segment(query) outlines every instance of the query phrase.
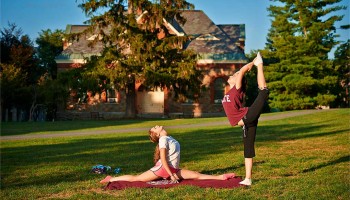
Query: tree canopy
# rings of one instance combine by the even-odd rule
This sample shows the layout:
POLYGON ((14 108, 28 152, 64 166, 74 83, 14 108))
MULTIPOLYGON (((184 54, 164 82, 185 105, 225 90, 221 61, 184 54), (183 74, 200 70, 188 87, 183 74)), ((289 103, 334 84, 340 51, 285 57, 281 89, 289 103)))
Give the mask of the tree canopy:
POLYGON ((2 110, 9 109, 16 107, 25 107, 31 99, 30 90, 28 86, 35 84, 36 81, 41 74, 40 70, 37 66, 37 60, 35 57, 35 49, 29 37, 23 34, 22 30, 15 24, 8 23, 8 27, 2 28, 0 37, 1 49, 1 102, 2 110))
MULTIPOLYGON (((54 57, 61 51, 62 47, 61 35, 62 31, 56 31, 53 33, 49 30, 43 31, 37 40, 38 46, 38 53, 28 35, 23 34, 21 29, 15 24, 8 23, 8 27, 2 28, 0 37, 1 47, 1 69, 0 73, 1 79, 1 106, 3 111, 14 109, 14 112, 20 113, 19 110, 23 113, 19 120, 34 120, 34 114, 38 109, 38 105, 42 106, 41 112, 47 112, 52 119, 53 114, 52 110, 60 100, 61 103, 67 91, 61 87, 62 84, 52 80, 52 75, 56 73, 54 57)), ((4 117, 6 112, 2 112, 4 117)))
POLYGON ((59 55, 62 51, 63 50, 63 46, 62 39, 64 34, 62 30, 58 30, 52 31, 49 29, 46 30, 42 30, 41 34, 39 32, 39 36, 36 40, 37 45, 38 43, 37 52, 38 56, 40 65, 49 73, 51 77, 56 78, 57 74, 57 65, 55 59, 55 57, 59 55))
POLYGON ((336 91, 338 95, 337 99, 338 100, 334 103, 343 107, 349 107, 349 100, 350 102, 349 95, 349 90, 350 82, 349 84, 350 76, 350 40, 348 40, 339 45, 334 54, 334 66, 336 71, 338 75, 338 81, 341 87, 336 91))
POLYGON ((90 59, 84 69, 85 78, 93 77, 97 77, 108 80, 116 88, 126 90, 127 100, 126 117, 135 117, 135 81, 142 82, 146 87, 166 87, 172 90, 176 95, 181 94, 187 95, 187 90, 198 92, 201 82, 199 72, 196 68, 196 54, 188 50, 182 48, 189 39, 189 37, 171 34, 166 26, 168 20, 176 19, 183 24, 185 21, 181 16, 181 11, 185 9, 192 9, 193 5, 184 0, 160 0, 156 1, 144 0, 83 0, 80 6, 87 16, 91 17, 89 21, 90 26, 85 32, 95 33, 99 36, 94 40, 103 42, 105 46, 101 56, 90 59))
POLYGON ((272 4, 268 9, 272 18, 272 25, 269 31, 267 41, 266 48, 264 52, 268 66, 266 70, 266 77, 271 93, 271 107, 283 110, 313 108, 317 106, 329 106, 331 102, 335 100, 336 96, 334 92, 338 86, 338 81, 337 74, 332 63, 328 58, 328 53, 338 44, 336 30, 334 23, 341 20, 343 16, 334 15, 333 13, 344 8, 335 4, 342 0, 309 1, 310 0, 273 0, 277 4, 272 4))

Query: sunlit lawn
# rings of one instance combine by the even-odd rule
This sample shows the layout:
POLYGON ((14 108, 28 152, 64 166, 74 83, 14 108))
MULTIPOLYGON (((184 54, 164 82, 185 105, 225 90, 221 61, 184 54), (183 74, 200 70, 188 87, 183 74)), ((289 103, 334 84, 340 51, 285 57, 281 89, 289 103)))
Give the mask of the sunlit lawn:
MULTIPOLYGON (((16 135, 44 133, 52 133, 76 130, 111 130, 116 129, 116 133, 88 136, 82 136, 46 139, 34 139, 6 141, 1 141, 1 199, 140 199, 348 199, 350 195, 349 142, 349 129, 350 109, 338 109, 302 116, 279 120, 260 122, 256 144, 257 156, 255 160, 253 186, 249 188, 217 189, 206 189, 189 186, 184 186, 167 189, 130 189, 119 191, 104 191, 98 182, 105 175, 89 174, 91 167, 97 164, 109 165, 113 168, 118 167, 122 169, 121 174, 137 174, 149 169, 152 165, 152 158, 155 144, 150 143, 146 132, 117 133, 117 130, 138 127, 150 127, 156 124, 170 125, 203 123, 227 119, 219 118, 169 120, 136 120, 68 122, 22 123, 3 123, 1 130, 3 135, 16 135)), ((171 129, 170 134, 180 141, 182 150, 181 167, 210 174, 220 174, 228 172, 236 172, 239 176, 244 176, 241 129, 221 125, 200 127, 171 129)))

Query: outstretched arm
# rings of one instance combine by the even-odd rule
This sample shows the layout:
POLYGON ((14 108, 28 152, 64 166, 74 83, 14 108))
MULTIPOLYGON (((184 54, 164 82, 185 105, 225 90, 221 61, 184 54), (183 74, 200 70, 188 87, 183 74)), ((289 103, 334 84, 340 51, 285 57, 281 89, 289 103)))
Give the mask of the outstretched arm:
POLYGON ((245 65, 237 72, 236 73, 236 81, 235 85, 236 89, 237 89, 241 88, 242 84, 242 80, 246 72, 250 71, 254 64, 254 62, 251 62, 245 65))
POLYGON ((166 158, 167 156, 167 152, 165 148, 160 148, 160 157, 162 164, 167 172, 169 174, 172 181, 177 182, 177 179, 179 178, 175 177, 174 176, 170 169, 166 158))

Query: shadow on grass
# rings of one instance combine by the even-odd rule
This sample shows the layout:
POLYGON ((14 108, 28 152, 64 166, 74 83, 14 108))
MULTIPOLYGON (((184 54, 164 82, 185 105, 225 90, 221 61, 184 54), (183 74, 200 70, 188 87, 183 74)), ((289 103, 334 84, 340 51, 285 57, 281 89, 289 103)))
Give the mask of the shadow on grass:
POLYGON ((306 173, 314 171, 322 168, 325 167, 334 165, 345 162, 350 162, 350 155, 346 155, 348 156, 341 157, 335 160, 327 162, 328 163, 324 163, 314 167, 312 167, 308 169, 303 170, 302 173, 306 173))
MULTIPOLYGON (((89 174, 91 167, 98 164, 108 165, 113 168, 120 167, 122 170, 122 174, 138 174, 150 169, 153 165, 153 154, 155 145, 149 141, 147 134, 140 136, 116 135, 115 137, 107 138, 85 139, 66 139, 42 140, 44 144, 34 142, 30 145, 23 144, 27 146, 15 147, 7 147, 1 149, 1 161, 2 165, 1 174, 1 188, 23 187, 56 184, 68 182, 86 181, 96 178, 96 175, 103 179, 104 175, 89 174)), ((207 131, 199 130, 184 133, 172 134, 180 143, 182 148, 182 156, 183 160, 206 160, 208 156, 218 154, 227 151, 227 146, 232 144, 232 134, 227 131, 227 127, 222 129, 215 129, 215 132, 209 130, 207 131), (212 139, 214 134, 220 134, 219 140, 215 143, 212 139)), ((222 173, 227 172, 222 170, 217 170, 222 173)))
MULTIPOLYGON (((244 167, 245 167, 244 163, 236 165, 230 167, 217 169, 213 170, 207 170, 201 171, 201 173, 208 174, 221 174, 225 172, 233 172, 237 171, 237 169, 244 167)), ((254 166, 256 166, 261 165, 265 163, 265 161, 254 161, 254 166)))
MULTIPOLYGON (((49 140, 29 141, 21 141, 23 146, 17 147, 1 147, 1 188, 30 187, 41 185, 47 185, 67 182, 74 183, 80 181, 85 181, 97 178, 95 174, 89 174, 91 167, 97 164, 109 165, 113 168, 118 167, 122 168, 122 174, 138 174, 149 169, 153 164, 153 154, 155 145, 149 141, 147 133, 143 135, 132 136, 125 134, 121 134, 113 136, 96 138, 83 138, 79 137, 71 139, 59 138, 49 140)), ((243 157, 239 151, 243 150, 241 129, 228 127, 222 128, 209 128, 204 127, 189 131, 184 131, 177 133, 169 133, 180 142, 182 151, 181 156, 182 162, 192 162, 201 161, 214 162, 209 159, 214 155, 219 155, 223 153, 227 153, 232 154, 232 158, 243 157)), ((332 135, 344 131, 343 129, 336 131, 326 131, 326 124, 292 124, 265 126, 259 126, 257 136, 257 143, 284 141, 332 135)), ((233 166, 219 169, 202 171, 202 173, 211 174, 220 174, 235 170, 243 166, 243 163, 233 166)), ((315 168, 309 168, 306 172, 341 162, 345 162, 348 156, 328 163, 322 164, 315 168)), ((254 164, 263 165, 265 161, 261 161, 254 164)))
POLYGON ((45 132, 50 131, 52 132, 57 131, 72 131, 84 129, 100 128, 104 127, 113 126, 123 125, 124 126, 142 123, 142 122, 155 121, 160 121, 158 122, 173 120, 171 119, 137 119, 133 120, 123 119, 111 121, 104 120, 94 121, 93 120, 89 121, 88 120, 84 121, 67 121, 45 122, 1 122, 1 136, 16 135, 22 135, 29 134, 35 132, 45 132))
MULTIPOLYGON (((164 123, 181 126, 182 121, 174 121, 178 119, 166 119, 161 118, 157 119, 120 119, 111 121, 107 120, 87 121, 67 121, 45 122, 2 122, 1 127, 1 136, 20 135, 31 134, 37 132, 76 131, 87 129, 92 129, 115 126, 141 125, 150 124, 147 122, 154 122, 158 124, 164 123)), ((330 115, 341 117, 341 115, 348 116, 347 110, 341 110, 336 113, 331 111, 330 115)), ((192 119, 186 119, 185 123, 189 124, 194 123, 198 124, 198 122, 200 123, 203 118, 194 118, 192 119)), ((282 132, 286 127, 293 128, 289 124, 286 124, 281 127, 282 132)), ((332 124, 334 118, 328 120, 327 122, 324 118, 323 123, 327 123, 332 124)), ((323 116, 327 116, 327 113, 322 113, 323 116)), ((274 119, 279 119, 276 114, 274 119)), ((227 121, 227 118, 221 119, 227 121)), ((310 122, 311 128, 313 128, 312 124, 310 122)), ((302 128, 307 128, 306 126, 302 128)))
POLYGON ((302 139, 319 137, 333 135, 343 133, 349 130, 345 128, 339 130, 339 129, 332 131, 325 131, 325 128, 329 126, 328 124, 316 125, 312 123, 308 123, 310 124, 302 124, 304 125, 296 124, 286 124, 282 126, 258 126, 257 135, 256 141, 260 141, 265 142, 272 141, 295 140, 302 139))
MULTIPOLYGON (((320 164, 317 166, 302 170, 300 173, 306 173, 313 172, 319 169, 321 169, 325 167, 331 166, 341 163, 346 162, 350 162, 350 155, 346 155, 348 156, 344 156, 334 160, 324 163, 320 164)), ((295 176, 295 173, 292 174, 289 173, 287 174, 282 175, 286 177, 292 176, 295 176)))

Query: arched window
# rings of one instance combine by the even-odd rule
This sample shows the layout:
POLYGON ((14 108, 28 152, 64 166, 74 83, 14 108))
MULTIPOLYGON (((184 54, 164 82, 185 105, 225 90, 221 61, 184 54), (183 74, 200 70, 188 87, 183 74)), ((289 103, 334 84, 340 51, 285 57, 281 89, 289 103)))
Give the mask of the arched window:
POLYGON ((222 78, 217 78, 216 80, 215 78, 214 85, 214 103, 221 103, 222 100, 224 96, 226 84, 226 81, 222 78))

